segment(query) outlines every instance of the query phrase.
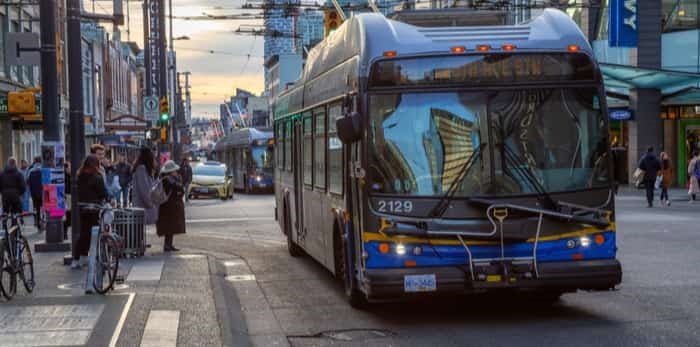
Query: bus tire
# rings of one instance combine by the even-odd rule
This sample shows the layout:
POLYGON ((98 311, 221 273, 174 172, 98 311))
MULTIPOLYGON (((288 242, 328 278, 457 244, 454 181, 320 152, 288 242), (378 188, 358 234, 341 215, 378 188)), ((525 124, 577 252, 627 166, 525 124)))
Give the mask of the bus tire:
POLYGON ((350 277, 347 271, 347 258, 349 255, 347 254, 346 239, 341 233, 338 223, 334 223, 334 246, 336 277, 343 286, 345 298, 351 307, 358 309, 364 309, 368 303, 367 298, 357 287, 356 282, 350 281, 350 277))
POLYGON ((285 228, 284 232, 285 232, 287 239, 288 253, 293 257, 299 257, 304 255, 304 250, 297 244, 293 240, 292 236, 293 232, 291 228, 291 223, 288 211, 285 207, 285 220, 284 224, 285 228))

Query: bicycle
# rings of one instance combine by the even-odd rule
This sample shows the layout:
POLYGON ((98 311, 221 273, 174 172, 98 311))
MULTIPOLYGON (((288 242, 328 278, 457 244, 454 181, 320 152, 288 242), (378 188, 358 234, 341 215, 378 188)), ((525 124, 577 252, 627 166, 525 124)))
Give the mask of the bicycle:
POLYGON ((111 232, 111 225, 114 220, 114 210, 110 204, 106 203, 102 205, 90 203, 79 203, 80 209, 91 210, 99 213, 99 221, 97 226, 93 226, 88 267, 88 271, 86 279, 86 293, 92 293, 90 286, 99 294, 105 294, 113 289, 117 276, 122 248, 121 238, 116 234, 111 232))
POLYGON ((27 293, 31 293, 35 286, 33 259, 29 243, 22 233, 22 227, 24 223, 23 217, 29 216, 33 216, 33 213, 12 213, 0 215, 0 219, 4 233, 0 241, 0 294, 7 300, 11 300, 17 291, 17 277, 19 276, 22 281, 27 293), (8 221, 11 223, 8 228, 8 221))

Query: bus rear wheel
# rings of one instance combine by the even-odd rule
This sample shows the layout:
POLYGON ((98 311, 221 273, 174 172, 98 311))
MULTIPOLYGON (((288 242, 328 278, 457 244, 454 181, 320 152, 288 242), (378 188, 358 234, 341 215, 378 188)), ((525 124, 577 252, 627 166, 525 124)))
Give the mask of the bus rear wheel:
POLYGON ((347 253, 347 237, 338 230, 336 225, 334 232, 335 243, 334 241, 336 260, 335 266, 336 268, 336 275, 340 282, 342 283, 346 300, 353 308, 360 309, 364 309, 368 303, 367 298, 358 288, 356 282, 352 280, 354 274, 349 273, 348 265, 348 258, 355 258, 347 253))
POLYGON ((303 249, 293 241, 291 223, 289 215, 287 210, 285 208, 285 213, 284 226, 285 230, 284 231, 286 235, 287 239, 288 253, 293 257, 299 257, 304 255, 303 249))

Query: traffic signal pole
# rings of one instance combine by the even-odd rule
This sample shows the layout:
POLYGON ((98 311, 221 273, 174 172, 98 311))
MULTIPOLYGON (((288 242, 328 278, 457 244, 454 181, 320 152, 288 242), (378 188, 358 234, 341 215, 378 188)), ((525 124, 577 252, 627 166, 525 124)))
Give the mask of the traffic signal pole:
MULTIPOLYGON (((58 71, 56 53, 57 49, 56 42, 56 21, 57 13, 55 0, 43 0, 39 2, 40 10, 41 64, 43 129, 43 140, 46 147, 52 150, 56 148, 55 144, 62 146, 59 115, 58 71)), ((62 218, 48 217, 46 223, 45 242, 35 244, 35 252, 46 252, 67 251, 70 245, 63 242, 63 227, 62 218)), ((45 156, 42 149, 42 155, 45 160, 54 160, 55 156, 45 156)), ((44 167, 48 168, 53 167, 55 163, 45 162, 44 167)), ((62 168, 57 168, 56 172, 63 172, 62 168)), ((57 200, 61 198, 56 196, 57 200)))

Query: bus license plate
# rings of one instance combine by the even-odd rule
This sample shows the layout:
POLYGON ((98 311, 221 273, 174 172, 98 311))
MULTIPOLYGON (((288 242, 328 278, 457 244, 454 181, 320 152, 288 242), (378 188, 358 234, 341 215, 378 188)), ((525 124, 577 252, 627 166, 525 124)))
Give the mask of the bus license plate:
POLYGON ((436 291, 436 278, 435 274, 430 274, 428 275, 408 275, 404 276, 404 288, 405 292, 427 292, 436 291))

